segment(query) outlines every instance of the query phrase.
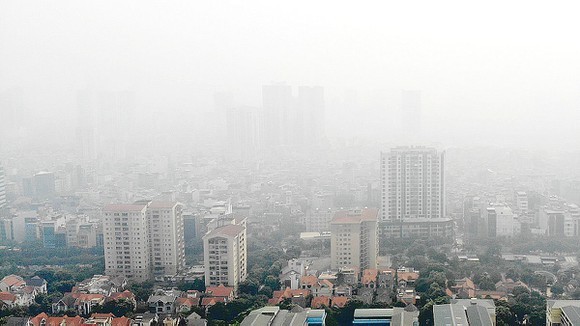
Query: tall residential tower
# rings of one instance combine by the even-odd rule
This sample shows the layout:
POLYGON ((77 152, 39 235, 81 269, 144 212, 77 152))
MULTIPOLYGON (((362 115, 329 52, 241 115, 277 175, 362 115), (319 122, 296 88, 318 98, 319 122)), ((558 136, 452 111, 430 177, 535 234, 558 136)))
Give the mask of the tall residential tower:
POLYGON ((381 153, 380 165, 381 175, 381 208, 380 219, 383 232, 390 236, 397 237, 447 237, 452 231, 453 226, 451 219, 446 218, 445 205, 445 176, 444 172, 445 164, 444 153, 433 148, 423 147, 396 147, 387 152, 381 153))

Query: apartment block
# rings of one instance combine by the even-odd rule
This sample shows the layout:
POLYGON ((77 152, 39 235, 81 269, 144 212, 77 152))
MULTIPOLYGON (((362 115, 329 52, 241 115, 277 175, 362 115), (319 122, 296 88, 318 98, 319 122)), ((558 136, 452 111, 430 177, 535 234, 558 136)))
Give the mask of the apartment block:
POLYGON ((149 233, 151 257, 151 262, 154 276, 174 275, 183 270, 185 266, 184 224, 182 214, 183 206, 176 202, 168 202, 152 201, 147 208, 147 217, 149 233))
POLYGON ((378 246, 378 210, 373 208, 363 208, 365 209, 344 210, 336 212, 331 223, 331 268, 336 269, 346 266, 355 266, 362 269, 376 268, 377 264, 378 246))
POLYGON ((246 279, 247 273, 247 253, 246 230, 246 219, 240 219, 233 218, 216 222, 216 227, 212 229, 203 237, 204 247, 205 277, 205 282, 206 286, 217 286, 221 285, 233 287, 237 290, 238 284, 246 279))
POLYGON ((132 280, 140 282, 151 279, 150 241, 148 224, 147 219, 147 210, 148 204, 121 204, 109 205, 104 208, 103 230, 104 234, 105 272, 108 275, 115 276, 120 275, 132 280))

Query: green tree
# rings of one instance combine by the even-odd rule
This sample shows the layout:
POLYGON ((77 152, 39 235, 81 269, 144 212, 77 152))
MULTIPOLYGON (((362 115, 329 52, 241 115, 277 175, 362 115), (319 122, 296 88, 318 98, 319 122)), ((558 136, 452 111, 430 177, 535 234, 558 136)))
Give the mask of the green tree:
POLYGON ((135 310, 135 306, 133 302, 129 300, 123 299, 113 300, 105 302, 102 306, 96 308, 95 311, 102 313, 111 313, 118 317, 127 316, 135 310))

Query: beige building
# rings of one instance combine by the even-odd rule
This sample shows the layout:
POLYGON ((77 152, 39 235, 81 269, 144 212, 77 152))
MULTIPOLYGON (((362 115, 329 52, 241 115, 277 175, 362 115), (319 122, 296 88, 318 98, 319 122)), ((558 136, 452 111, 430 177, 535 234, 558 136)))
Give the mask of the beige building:
POLYGON ((205 286, 219 286, 220 284, 233 287, 237 290, 238 284, 246 279, 247 273, 247 254, 246 231, 246 219, 230 219, 223 223, 218 223, 217 227, 211 230, 203 237, 204 247, 205 286))
POLYGON ((377 264, 378 246, 378 210, 373 208, 363 208, 365 209, 345 210, 336 212, 330 225, 331 229, 331 269, 337 269, 344 266, 355 266, 362 270, 372 268, 376 268, 377 264))
POLYGON ((182 205, 176 202, 145 201, 132 204, 118 204, 106 206, 104 210, 103 227, 105 258, 105 271, 107 275, 115 276, 121 275, 133 280, 142 281, 150 279, 154 276, 174 275, 182 271, 185 267, 184 234, 182 211, 182 205))
POLYGON ((185 261, 184 226, 182 212, 183 206, 176 202, 170 202, 154 201, 149 204, 147 211, 147 217, 150 241, 151 263, 154 276, 174 275, 183 270, 185 266, 185 261))
POLYGON ((104 217, 103 221, 105 264, 105 274, 113 276, 121 275, 131 280, 141 282, 151 278, 151 271, 150 250, 147 217, 147 210, 148 204, 117 204, 106 206, 103 211, 104 217))

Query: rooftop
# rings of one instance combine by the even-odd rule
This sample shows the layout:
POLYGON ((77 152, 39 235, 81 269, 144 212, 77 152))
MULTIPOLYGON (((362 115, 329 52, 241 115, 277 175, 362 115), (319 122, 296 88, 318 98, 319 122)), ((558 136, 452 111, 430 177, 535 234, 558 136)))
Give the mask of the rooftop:
POLYGON ((139 212, 143 210, 147 205, 145 204, 113 204, 105 206, 104 211, 107 212, 139 212))
POLYGON ((217 228, 208 233, 205 237, 210 237, 221 236, 219 235, 225 236, 234 237, 241 233, 244 229, 245 228, 241 225, 235 225, 232 224, 217 228))
POLYGON ((378 209, 374 208, 363 208, 365 209, 346 210, 338 211, 335 213, 331 224, 353 224, 360 223, 364 221, 377 221, 378 215, 378 209))
POLYGON ((166 201, 152 201, 149 205, 150 208, 172 208, 179 204, 178 202, 166 201))

